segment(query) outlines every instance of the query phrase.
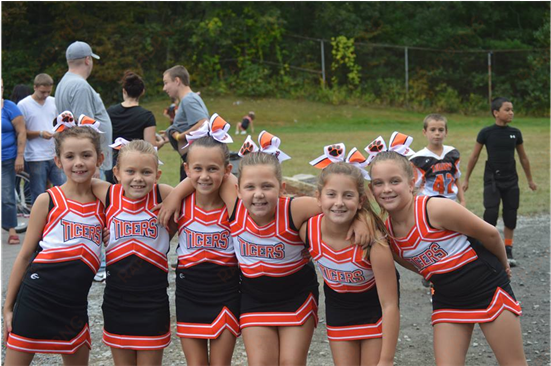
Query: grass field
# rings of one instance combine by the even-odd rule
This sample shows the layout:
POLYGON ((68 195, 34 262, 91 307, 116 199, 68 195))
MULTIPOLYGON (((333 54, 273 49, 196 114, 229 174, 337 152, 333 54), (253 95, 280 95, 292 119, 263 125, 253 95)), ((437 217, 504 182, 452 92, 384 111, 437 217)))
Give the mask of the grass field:
MULTIPOLYGON (((372 140, 381 134, 386 142, 395 130, 414 136, 412 147, 416 152, 426 146, 426 140, 422 133, 422 120, 426 114, 390 108, 371 108, 351 106, 334 106, 315 102, 272 99, 247 100, 229 96, 212 98, 202 95, 211 114, 218 113, 232 125, 231 131, 234 142, 229 149, 237 152, 247 135, 233 135, 236 123, 250 110, 255 111, 256 115, 254 140, 257 141, 258 133, 265 129, 281 138, 282 142, 280 148, 293 158, 282 164, 284 176, 291 176, 301 173, 317 175, 318 171, 309 165, 309 161, 321 155, 323 146, 332 143, 345 142, 348 151, 353 147, 357 147, 361 152, 372 140)), ((519 214, 526 215, 549 212, 550 204, 550 124, 548 118, 527 118, 517 115, 511 125, 518 128, 522 131, 526 151, 531 162, 532 174, 539 189, 535 192, 530 191, 521 166, 517 160, 517 169, 520 177, 521 199, 519 214)), ((472 151, 478 131, 483 127, 492 124, 493 121, 489 114, 471 117, 453 114, 447 115, 449 132, 445 144, 454 146, 461 152, 462 158, 461 170, 465 172, 468 159, 472 151)), ((487 153, 484 148, 470 180, 469 189, 466 194, 467 207, 478 215, 483 214, 482 197, 482 176, 487 153)), ((160 150, 160 158, 164 162, 161 182, 175 186, 179 179, 179 158, 168 144, 160 150)), ((167 99, 143 103, 142 106, 152 111, 156 116, 159 130, 168 128, 168 119, 161 113, 168 103, 167 99)))

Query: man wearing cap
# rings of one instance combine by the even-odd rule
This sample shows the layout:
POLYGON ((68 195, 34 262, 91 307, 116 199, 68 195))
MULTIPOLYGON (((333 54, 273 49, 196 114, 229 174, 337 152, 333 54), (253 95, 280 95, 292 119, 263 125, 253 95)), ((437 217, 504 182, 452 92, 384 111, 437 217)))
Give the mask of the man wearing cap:
MULTIPOLYGON (((103 163, 100 167, 100 178, 105 180, 105 172, 112 169, 112 149, 107 145, 112 144, 112 126, 111 121, 99 94, 94 90, 86 80, 91 74, 93 67, 93 58, 97 59, 101 58, 92 52, 91 48, 86 42, 76 41, 69 46, 66 51, 66 57, 69 70, 63 77, 56 88, 55 99, 57 109, 60 113, 67 110, 71 111, 76 118, 83 114, 100 122, 100 131, 104 133, 101 139, 101 147, 105 158, 103 163)), ((96 281, 102 281, 106 279, 105 262, 105 252, 102 245, 100 268, 94 279, 96 281)))
POLYGON ((76 118, 83 114, 92 118, 100 122, 100 130, 103 132, 101 144, 103 154, 105 158, 103 163, 100 167, 100 177, 105 180, 105 171, 111 170, 112 166, 112 150, 108 145, 112 143, 112 124, 109 116, 99 94, 91 87, 87 80, 91 73, 93 68, 93 59, 99 59, 100 57, 92 52, 91 48, 86 42, 77 41, 68 46, 66 53, 66 58, 69 69, 58 84, 55 95, 55 101, 58 112, 71 111, 76 118))

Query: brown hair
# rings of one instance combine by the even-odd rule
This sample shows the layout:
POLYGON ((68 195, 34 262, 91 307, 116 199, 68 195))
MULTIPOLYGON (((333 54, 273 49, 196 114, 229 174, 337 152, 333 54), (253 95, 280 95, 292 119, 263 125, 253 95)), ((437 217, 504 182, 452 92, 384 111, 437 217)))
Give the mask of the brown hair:
POLYGON ((53 86, 54 82, 52 78, 48 74, 42 73, 36 76, 34 80, 34 85, 35 87, 46 86, 53 86))
POLYGON ((323 169, 318 178, 317 186, 317 190, 320 195, 330 175, 335 174, 342 174, 352 179, 356 186, 360 199, 363 203, 356 215, 357 218, 365 222, 371 237, 371 244, 365 251, 365 257, 369 258, 370 249, 371 245, 379 244, 388 246, 386 238, 388 233, 383 221, 379 215, 375 212, 371 204, 373 200, 373 196, 369 188, 365 189, 364 178, 359 169, 345 162, 333 163, 323 169))
POLYGON ((190 78, 189 73, 185 67, 181 65, 177 65, 173 67, 166 70, 163 74, 168 74, 171 79, 172 80, 173 80, 177 77, 180 79, 183 84, 183 85, 188 86, 190 85, 190 78))
POLYGON ((120 83, 125 91, 126 91, 129 97, 137 99, 141 96, 145 88, 145 85, 142 78, 137 74, 131 71, 126 71, 120 83))
POLYGON ((60 158, 62 145, 65 139, 72 137, 81 139, 88 138, 93 144, 99 158, 101 151, 101 136, 97 131, 92 128, 83 126, 78 126, 71 128, 66 128, 62 131, 54 134, 55 148, 56 157, 60 158))
POLYGON ((243 169, 247 166, 266 165, 272 166, 274 169, 276 177, 281 186, 282 180, 282 172, 280 163, 277 157, 271 154, 268 154, 263 152, 257 151, 258 152, 253 152, 246 155, 241 159, 238 170, 239 175, 238 180, 239 185, 243 169))
POLYGON ((189 165, 189 159, 191 152, 195 147, 202 146, 208 148, 219 148, 223 157, 225 167, 229 166, 230 160, 230 153, 229 149, 226 144, 216 141, 213 137, 209 136, 204 136, 194 141, 189 145, 187 156, 186 160, 189 165))
POLYGON ((427 130, 429 121, 443 121, 445 125, 445 128, 446 132, 448 130, 447 123, 447 118, 442 115, 438 114, 430 114, 426 116, 423 122, 423 129, 426 130, 427 130))
POLYGON ((132 140, 127 144, 122 147, 119 151, 116 166, 120 169, 120 163, 123 157, 126 153, 134 151, 139 152, 143 154, 148 154, 153 155, 158 168, 158 156, 157 152, 152 144, 146 141, 142 140, 132 140))
POLYGON ((393 151, 384 151, 377 154, 369 166, 369 170, 370 176, 374 166, 379 162, 383 161, 390 160, 396 161, 406 173, 408 180, 414 179, 414 173, 413 169, 412 164, 405 156, 397 153, 393 151))

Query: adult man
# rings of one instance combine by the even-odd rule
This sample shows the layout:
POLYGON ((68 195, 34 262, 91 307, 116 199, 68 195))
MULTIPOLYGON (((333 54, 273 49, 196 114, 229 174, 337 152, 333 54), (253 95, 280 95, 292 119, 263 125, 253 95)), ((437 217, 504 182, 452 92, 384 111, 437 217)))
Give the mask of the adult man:
POLYGON ((91 73, 93 68, 93 58, 97 59, 101 58, 92 52, 91 48, 86 42, 76 41, 69 46, 66 51, 66 56, 68 67, 68 71, 62 78, 57 87, 55 95, 55 101, 57 109, 60 113, 67 110, 71 111, 76 118, 83 114, 92 118, 100 122, 100 129, 104 134, 102 137, 102 151, 104 155, 104 161, 100 168, 100 177, 105 180, 105 171, 112 169, 112 150, 108 145, 112 143, 112 128, 111 121, 99 94, 91 87, 87 80, 91 73))
MULTIPOLYGON (((184 66, 178 65, 165 71, 163 75, 164 91, 172 98, 178 98, 180 103, 175 115, 173 124, 165 131, 172 146, 181 156, 184 163, 187 153, 187 149, 182 149, 187 143, 186 134, 199 128, 209 117, 208 111, 200 96, 192 91, 190 87, 190 77, 188 72, 184 66)), ((180 168, 180 180, 184 179, 186 175, 182 165, 180 168)))
POLYGON ((55 186, 61 185, 67 180, 61 169, 57 167, 54 161, 55 151, 54 142, 52 139, 52 122, 58 114, 56 107, 54 98, 50 96, 53 85, 53 79, 47 74, 42 73, 37 75, 34 80, 34 93, 24 98, 17 104, 23 115, 27 131, 27 142, 25 150, 24 157, 26 164, 26 170, 30 176, 30 183, 31 201, 33 204, 37 197, 46 190, 47 179, 55 186))

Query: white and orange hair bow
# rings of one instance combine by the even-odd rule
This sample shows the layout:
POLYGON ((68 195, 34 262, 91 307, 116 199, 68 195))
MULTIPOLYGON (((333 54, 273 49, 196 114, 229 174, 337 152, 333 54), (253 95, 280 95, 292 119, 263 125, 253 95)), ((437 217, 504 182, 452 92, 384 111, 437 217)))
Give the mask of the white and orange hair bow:
POLYGON ((332 163, 345 162, 359 168, 365 180, 369 180, 370 178, 368 172, 364 169, 368 164, 367 159, 354 147, 345 159, 345 155, 346 149, 344 143, 337 143, 339 144, 328 145, 324 147, 324 154, 316 159, 310 162, 311 165, 319 169, 323 169, 332 163))
POLYGON ((259 135, 258 139, 260 148, 254 143, 250 135, 248 135, 240 150, 238 154, 241 158, 249 153, 259 151, 276 156, 280 163, 291 158, 286 154, 279 149, 281 141, 278 137, 264 130, 259 135))
MULTIPOLYGON (((119 150, 124 146, 131 142, 121 137, 117 137, 119 138, 116 138, 113 144, 107 145, 110 147, 116 150, 119 150)), ((159 165, 163 165, 163 163, 159 158, 158 161, 159 165)), ((155 151, 157 151, 157 147, 154 147, 155 151)))
POLYGON ((188 144, 182 148, 184 148, 188 146, 195 140, 205 136, 211 136, 217 141, 221 143, 233 143, 233 139, 231 137, 228 133, 229 129, 231 128, 230 124, 217 114, 216 113, 211 116, 209 121, 205 121, 201 127, 197 130, 191 132, 187 134, 186 138, 188 142, 188 144))
POLYGON ((367 160, 367 164, 370 164, 377 154, 383 151, 393 151, 401 155, 407 156, 416 153, 411 149, 409 147, 414 139, 410 136, 396 131, 391 135, 388 148, 382 136, 378 137, 368 145, 364 150, 370 154, 367 160))
POLYGON ((53 128, 54 133, 63 131, 69 128, 80 126, 84 126, 92 128, 99 133, 104 133, 99 129, 100 123, 92 118, 82 114, 80 116, 76 123, 72 113, 69 111, 65 111, 57 116, 55 125, 53 128))

